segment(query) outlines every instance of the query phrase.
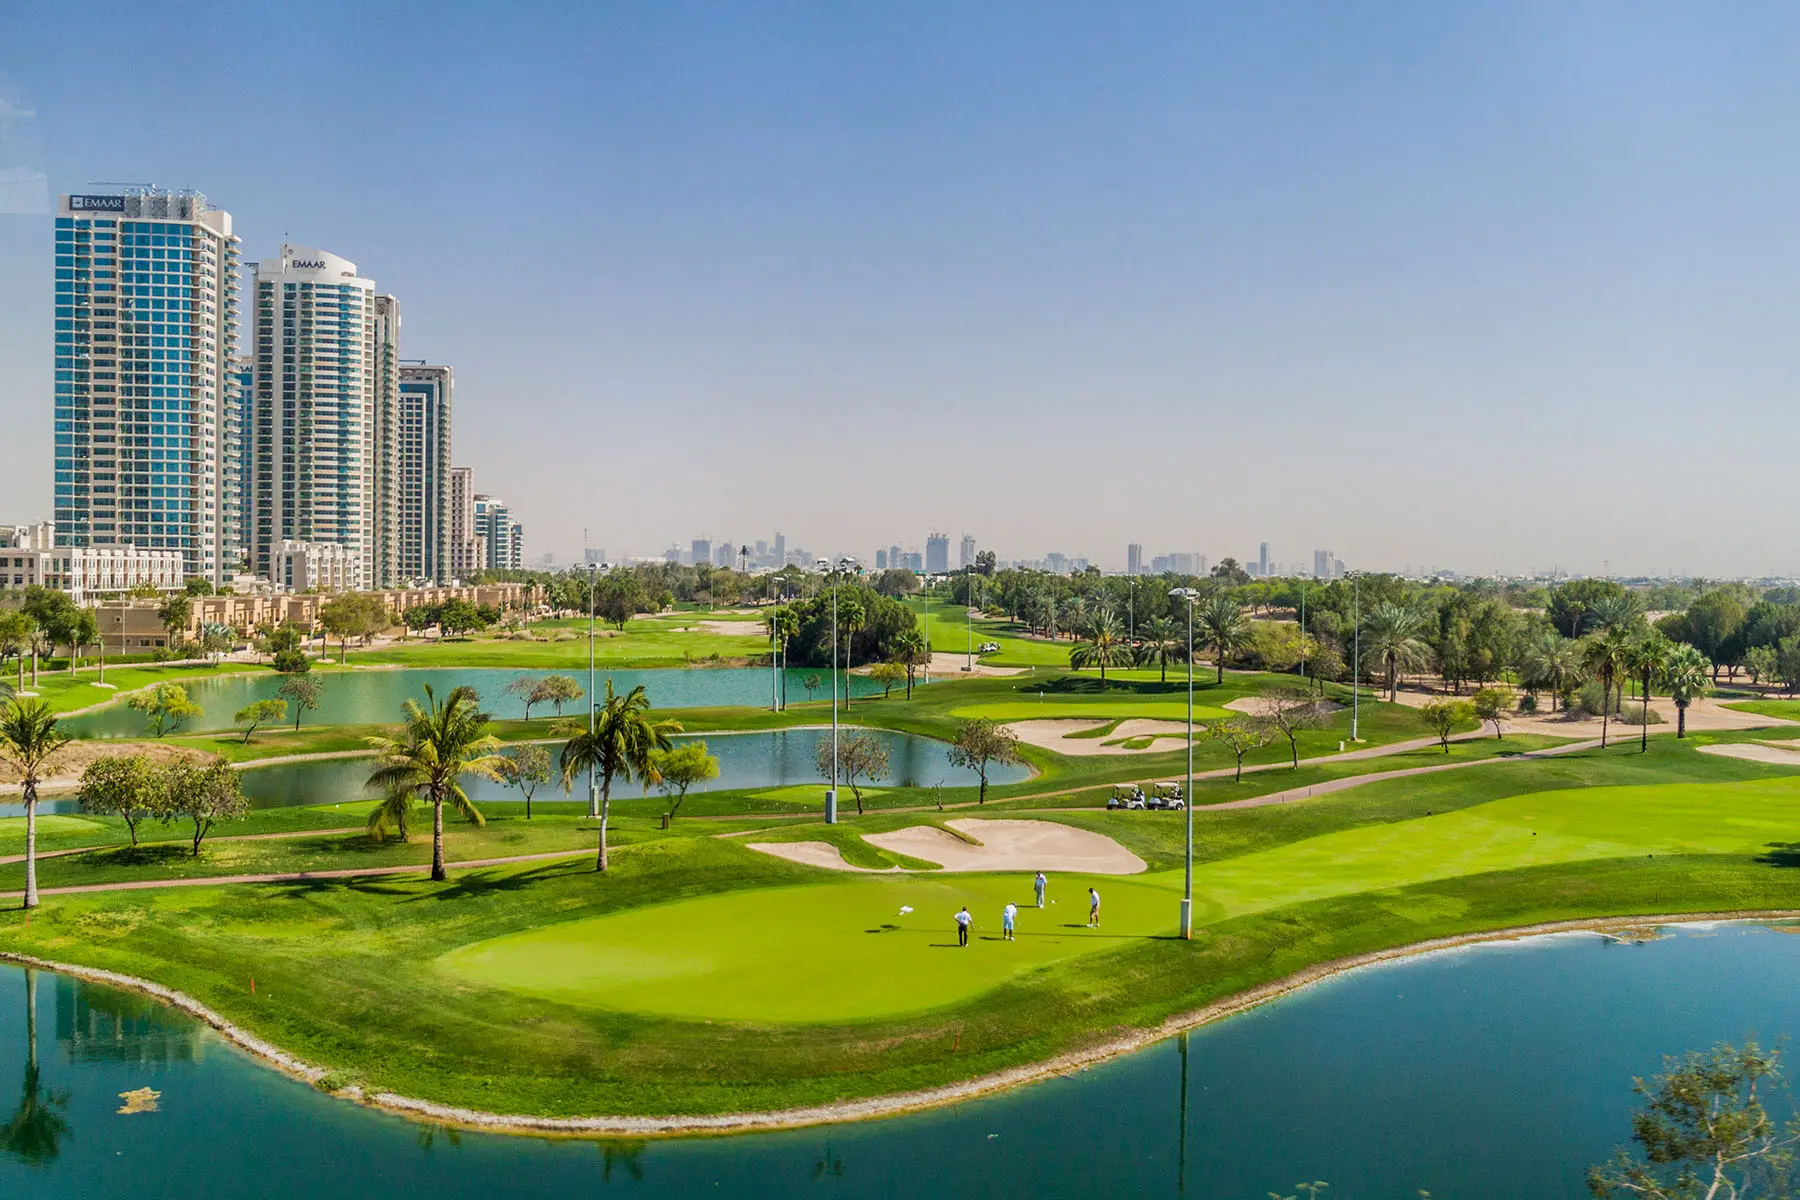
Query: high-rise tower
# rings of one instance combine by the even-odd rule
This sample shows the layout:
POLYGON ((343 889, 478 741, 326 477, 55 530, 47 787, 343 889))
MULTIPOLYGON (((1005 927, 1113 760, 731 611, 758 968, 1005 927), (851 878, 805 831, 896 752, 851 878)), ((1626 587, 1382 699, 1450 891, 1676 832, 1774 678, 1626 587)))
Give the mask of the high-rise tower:
POLYGON ((377 390, 376 303, 373 281, 359 277, 354 263, 320 250, 284 244, 277 259, 256 264, 253 287, 252 346, 254 393, 251 408, 250 560, 253 571, 271 579, 275 553, 283 541, 341 545, 352 554, 356 586, 372 582, 374 562, 375 407, 377 390))
POLYGON ((439 583, 452 577, 450 490, 453 375, 450 366, 404 365, 399 368, 397 437, 393 453, 396 461, 395 520, 397 539, 397 581, 425 580, 439 583))
POLYGON ((211 207, 200 193, 141 188, 114 195, 62 196, 55 224, 54 521, 58 546, 124 545, 181 552, 185 573, 223 584, 236 564, 228 512, 227 408, 234 393, 230 377, 237 340, 238 245, 230 214, 211 207))

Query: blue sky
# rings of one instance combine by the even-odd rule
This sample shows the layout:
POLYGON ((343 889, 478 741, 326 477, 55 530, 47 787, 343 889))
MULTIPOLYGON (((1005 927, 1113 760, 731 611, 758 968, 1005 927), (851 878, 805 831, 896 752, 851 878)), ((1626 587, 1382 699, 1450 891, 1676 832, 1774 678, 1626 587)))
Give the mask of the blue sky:
MULTIPOLYGON (((198 188, 233 214, 250 261, 289 239, 347 256, 404 304, 404 353, 456 366, 458 459, 522 515, 530 552, 577 553, 585 526, 610 554, 649 553, 702 532, 752 542, 779 529, 817 551, 861 553, 941 527, 1015 558, 1058 549, 1122 568, 1125 544, 1245 557, 1264 539, 1285 562, 1327 545, 1357 566, 1800 573, 1791 525, 1800 277, 1800 9, 1776 4, 773 5, 169 4, 121 11, 26 0, 0 8, 0 84, 36 112, 36 145, 54 192, 109 179, 198 188)), ((0 216, 0 521, 49 516, 51 231, 45 217, 0 216)))

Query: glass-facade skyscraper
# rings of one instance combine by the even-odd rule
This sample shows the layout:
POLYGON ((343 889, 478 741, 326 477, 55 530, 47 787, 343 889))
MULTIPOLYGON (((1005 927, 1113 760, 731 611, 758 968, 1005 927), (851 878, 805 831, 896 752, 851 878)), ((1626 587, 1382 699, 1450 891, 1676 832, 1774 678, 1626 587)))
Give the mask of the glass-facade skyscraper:
POLYGON ((402 365, 398 374, 398 418, 394 449, 396 480, 394 501, 397 544, 397 582, 425 581, 440 582, 453 577, 451 546, 450 484, 453 375, 451 367, 432 365, 402 365))
POLYGON ((253 572, 270 579, 281 543, 288 541, 343 546, 354 558, 353 587, 369 587, 374 581, 375 522, 375 410, 378 386, 376 301, 373 281, 359 277, 354 263, 317 249, 283 244, 278 258, 257 263, 254 277, 251 352, 254 388, 250 409, 250 555, 253 572))
POLYGON ((198 192, 142 188, 117 195, 63 195, 55 222, 54 517, 58 546, 126 545, 181 552, 186 573, 224 584, 237 564, 238 531, 233 520, 226 426, 236 387, 231 377, 237 334, 238 247, 229 213, 211 207, 198 192))

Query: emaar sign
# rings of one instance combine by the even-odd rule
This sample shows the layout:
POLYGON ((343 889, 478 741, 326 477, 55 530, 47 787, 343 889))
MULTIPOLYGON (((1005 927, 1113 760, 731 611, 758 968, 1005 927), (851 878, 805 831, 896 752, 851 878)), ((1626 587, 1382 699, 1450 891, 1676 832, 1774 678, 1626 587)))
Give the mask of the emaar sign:
POLYGON ((303 270, 324 270, 326 265, 323 260, 295 259, 290 261, 290 269, 303 270))
POLYGON ((69 200, 70 211, 90 211, 123 213, 125 209, 125 197, 121 195, 70 195, 69 200))

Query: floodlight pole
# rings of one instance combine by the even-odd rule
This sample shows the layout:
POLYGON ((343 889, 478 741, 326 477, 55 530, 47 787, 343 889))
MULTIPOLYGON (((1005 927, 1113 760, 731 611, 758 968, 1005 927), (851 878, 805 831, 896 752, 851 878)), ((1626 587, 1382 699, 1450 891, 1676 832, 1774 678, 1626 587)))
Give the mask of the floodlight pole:
POLYGON ((1180 935, 1185 941, 1192 938, 1193 849, 1193 638, 1194 603, 1198 596, 1196 589, 1183 587, 1174 589, 1169 593, 1171 597, 1184 599, 1187 604, 1187 775, 1182 798, 1186 829, 1185 844, 1184 893, 1180 908, 1180 935))
POLYGON ((972 622, 974 607, 974 594, 973 590, 975 577, 972 567, 965 578, 965 601, 967 606, 968 628, 968 645, 966 670, 972 673, 973 667, 973 643, 972 622))
POLYGON ((1360 663, 1360 620, 1359 597, 1359 576, 1353 575, 1353 616, 1354 634, 1353 667, 1353 712, 1351 738, 1353 743, 1359 740, 1360 663))
MULTIPOLYGON (((591 751, 596 730, 595 721, 595 617, 598 572, 601 564, 594 562, 588 562, 590 620, 588 634, 590 658, 587 697, 589 701, 589 734, 591 751)), ((597 782, 594 757, 590 754, 589 782, 590 786, 590 818, 597 818, 599 814, 597 782)))

